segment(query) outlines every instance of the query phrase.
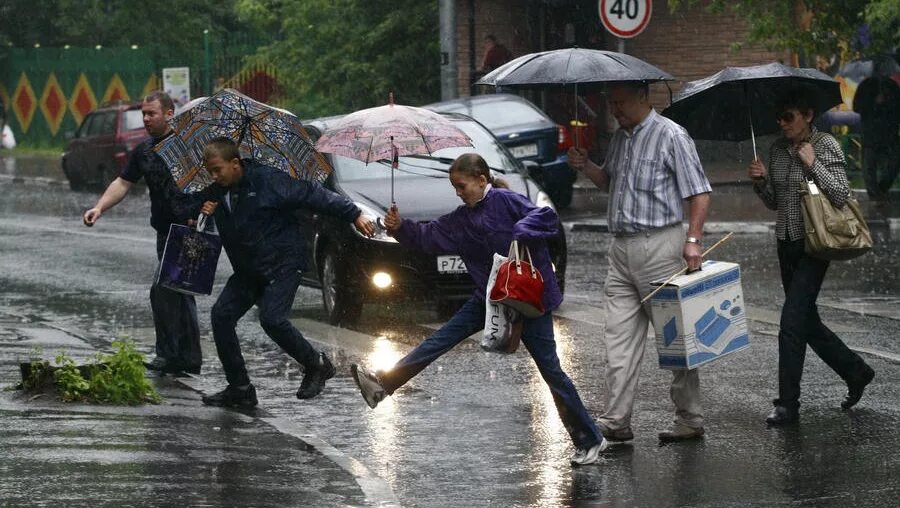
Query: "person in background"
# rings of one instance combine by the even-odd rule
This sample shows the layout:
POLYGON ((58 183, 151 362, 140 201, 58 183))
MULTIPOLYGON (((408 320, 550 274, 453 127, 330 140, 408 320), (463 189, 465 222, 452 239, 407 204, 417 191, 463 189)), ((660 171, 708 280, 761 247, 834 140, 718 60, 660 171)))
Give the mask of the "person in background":
MULTIPOLYGON (((155 145, 174 133, 168 121, 174 116, 174 102, 165 92, 156 91, 147 95, 142 102, 143 123, 150 138, 136 146, 127 164, 119 176, 110 183, 95 205, 83 213, 83 221, 86 226, 93 226, 105 212, 122 201, 136 183, 143 178, 148 187, 151 204, 150 224, 156 232, 156 244, 157 258, 161 259, 171 224, 186 224, 198 215, 201 202, 180 191, 175 183, 170 171, 160 157, 152 150, 155 145)), ((200 343, 200 334, 194 297, 158 285, 154 282, 150 290, 150 301, 156 335, 155 351, 157 356, 145 366, 150 369, 164 373, 200 373, 202 358, 200 343)))
POLYGON ((860 114, 863 134, 863 172, 866 189, 869 196, 876 199, 886 198, 900 170, 900 85, 891 78, 883 76, 872 76, 861 82, 854 95, 853 110, 860 114))
POLYGON ((327 380, 335 375, 335 368, 324 352, 317 352, 288 318, 306 263, 306 248, 301 224, 295 211, 302 208, 339 217, 354 225, 362 233, 370 237, 374 232, 375 225, 353 202, 315 182, 294 179, 287 173, 250 159, 241 160, 237 145, 229 138, 219 137, 210 141, 204 149, 204 162, 215 183, 199 193, 203 200, 202 212, 213 217, 234 272, 218 297, 211 311, 211 323, 216 347, 228 384, 224 390, 202 398, 206 405, 252 408, 258 404, 255 387, 251 384, 235 328, 239 321, 254 304, 258 307, 260 324, 267 335, 304 368, 304 376, 296 395, 298 399, 311 399, 321 392, 327 380))
MULTIPOLYGON (((688 270, 697 270, 701 263, 701 241, 710 198, 711 187, 704 173, 693 141, 682 127, 655 112, 650 104, 648 84, 641 82, 618 82, 608 89, 608 106, 620 125, 610 141, 605 163, 600 167, 589 160, 585 149, 571 148, 568 152, 570 166, 583 172, 599 188, 610 193, 607 217, 613 240, 608 252, 609 270, 605 284, 606 326, 604 341, 607 352, 607 397, 605 413, 599 418, 601 431, 609 441, 618 442, 633 440, 631 420, 641 365, 652 315, 649 302, 640 301, 655 289, 650 282, 666 279, 687 265, 688 270), (682 224, 685 201, 688 209, 688 226, 686 234, 682 224)), ((676 409, 674 427, 657 435, 664 442, 702 438, 704 433, 698 369, 674 370, 670 394, 676 409)))
POLYGON ((484 38, 484 56, 482 62, 481 71, 485 74, 512 60, 512 54, 505 46, 499 43, 494 35, 490 34, 484 38))
POLYGON ((874 372, 859 355, 852 351, 822 322, 815 304, 830 262, 805 253, 805 232, 798 189, 803 178, 813 180, 821 192, 837 207, 843 207, 851 191, 845 172, 845 157, 836 139, 830 135, 818 131, 812 124, 815 114, 814 91, 799 87, 787 91, 778 101, 775 117, 783 135, 771 145, 768 166, 758 159, 750 163, 748 170, 754 190, 767 207, 777 212, 775 231, 777 240, 777 252, 785 298, 781 314, 778 342, 778 397, 774 401, 774 408, 765 420, 771 425, 793 424, 799 420, 800 388, 807 345, 833 370, 844 380, 849 388, 841 407, 847 410, 859 401, 865 388, 873 380, 874 372))
POLYGON ((401 218, 396 208, 390 209, 385 219, 386 228, 403 246, 431 254, 457 254, 462 258, 476 287, 475 293, 450 320, 403 358, 390 371, 372 372, 360 365, 351 365, 351 372, 367 404, 373 409, 387 396, 392 394, 435 360, 484 326, 486 309, 486 288, 495 253, 507 254, 512 240, 517 240, 529 247, 534 261, 544 280, 543 304, 546 312, 537 318, 523 320, 521 339, 550 390, 559 415, 577 450, 570 460, 574 466, 596 463, 607 444, 583 404, 573 383, 562 369, 557 355, 553 327, 552 311, 562 302, 562 296, 551 263, 545 239, 557 233, 558 217, 550 207, 535 207, 526 197, 505 188, 505 182, 493 178, 482 156, 470 152, 456 159, 450 169, 450 181, 464 205, 432 222, 421 223, 401 218))

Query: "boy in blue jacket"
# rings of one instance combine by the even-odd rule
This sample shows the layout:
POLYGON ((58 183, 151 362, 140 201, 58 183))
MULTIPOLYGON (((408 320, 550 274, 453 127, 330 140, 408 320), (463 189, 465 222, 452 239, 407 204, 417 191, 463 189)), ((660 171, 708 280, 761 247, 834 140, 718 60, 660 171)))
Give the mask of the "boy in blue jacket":
POLYGON ((354 224, 359 231, 369 236, 375 232, 374 223, 350 200, 313 182, 292 179, 287 173, 251 160, 241 160, 237 145, 230 138, 215 138, 204 149, 204 162, 218 189, 209 191, 207 195, 218 192, 222 207, 213 201, 204 202, 201 212, 213 217, 234 272, 212 308, 211 322, 218 355, 225 372, 228 385, 223 391, 203 398, 204 404, 218 406, 253 407, 257 404, 255 388, 250 382, 235 329, 237 322, 254 304, 258 306, 260 323, 265 332, 289 355, 304 366, 305 374, 296 395, 300 399, 313 398, 321 392, 326 380, 334 376, 335 368, 324 353, 318 352, 287 319, 305 266, 305 243, 300 231, 302 226, 293 210, 304 208, 336 216, 354 224))
POLYGON ((525 197, 502 187, 505 183, 491 176, 489 168, 483 158, 474 153, 460 156, 450 167, 450 181, 464 205, 432 222, 423 224, 400 218, 398 210, 392 207, 385 219, 385 227, 403 245, 431 254, 458 254, 463 260, 476 287, 475 293, 450 320, 403 358, 390 371, 374 373, 356 364, 351 366, 351 372, 367 404, 372 408, 453 347, 472 334, 483 329, 485 317, 485 290, 492 266, 494 253, 506 254, 513 239, 530 247, 534 264, 541 273, 544 283, 542 301, 546 312, 538 318, 524 319, 521 339, 551 391, 558 413, 577 450, 571 459, 573 465, 595 464, 607 444, 582 402, 571 380, 562 369, 557 353, 553 329, 552 310, 558 307, 563 298, 552 267, 545 239, 557 234, 558 217, 550 207, 536 207, 525 197))

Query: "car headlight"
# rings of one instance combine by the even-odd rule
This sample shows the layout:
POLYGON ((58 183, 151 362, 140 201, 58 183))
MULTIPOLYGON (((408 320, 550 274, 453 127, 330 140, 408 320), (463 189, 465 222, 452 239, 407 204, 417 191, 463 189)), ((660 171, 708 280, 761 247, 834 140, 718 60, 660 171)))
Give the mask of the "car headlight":
POLYGON ((383 225, 383 215, 377 212, 367 205, 357 202, 356 205, 361 210, 363 214, 372 218, 376 224, 376 231, 373 237, 367 237, 353 227, 354 232, 361 237, 371 240, 379 241, 389 243, 398 243, 396 239, 388 235, 387 231, 383 225))
POLYGON ((555 206, 549 196, 543 191, 538 191, 535 198, 535 202, 536 206, 541 207, 549 207, 555 211, 556 210, 555 206))

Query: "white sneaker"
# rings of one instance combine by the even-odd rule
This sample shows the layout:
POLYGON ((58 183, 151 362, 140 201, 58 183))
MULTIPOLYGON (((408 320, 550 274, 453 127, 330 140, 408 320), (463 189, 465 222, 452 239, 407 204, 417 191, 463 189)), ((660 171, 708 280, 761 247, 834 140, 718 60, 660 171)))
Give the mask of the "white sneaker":
POLYGON ((608 446, 608 441, 604 438, 597 444, 588 449, 578 449, 571 458, 570 461, 573 466, 578 466, 599 463, 600 453, 603 452, 608 446))
POLYGON ((356 364, 351 364, 351 372, 353 377, 360 390, 363 397, 369 407, 374 409, 380 401, 384 399, 386 395, 385 391, 378 377, 361 366, 356 364))

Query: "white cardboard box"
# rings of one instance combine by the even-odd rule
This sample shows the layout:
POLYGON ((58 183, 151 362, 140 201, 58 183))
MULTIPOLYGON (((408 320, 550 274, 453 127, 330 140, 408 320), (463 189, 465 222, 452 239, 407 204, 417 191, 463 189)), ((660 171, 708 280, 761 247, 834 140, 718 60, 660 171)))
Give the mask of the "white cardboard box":
MULTIPOLYGON (((691 369, 746 348, 749 344, 745 304, 742 291, 739 264, 706 260, 699 271, 677 277, 653 296, 651 304, 660 367, 664 369, 691 369)), ((664 280, 652 283, 660 286, 664 280)))

